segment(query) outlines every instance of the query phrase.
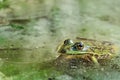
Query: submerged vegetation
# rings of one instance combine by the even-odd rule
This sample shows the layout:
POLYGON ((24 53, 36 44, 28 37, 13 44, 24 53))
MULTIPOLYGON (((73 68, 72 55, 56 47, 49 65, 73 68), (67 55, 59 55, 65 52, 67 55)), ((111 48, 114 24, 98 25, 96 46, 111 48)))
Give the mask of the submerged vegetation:
POLYGON ((9 7, 9 3, 8 0, 0 0, 0 9, 4 8, 8 8, 9 7))

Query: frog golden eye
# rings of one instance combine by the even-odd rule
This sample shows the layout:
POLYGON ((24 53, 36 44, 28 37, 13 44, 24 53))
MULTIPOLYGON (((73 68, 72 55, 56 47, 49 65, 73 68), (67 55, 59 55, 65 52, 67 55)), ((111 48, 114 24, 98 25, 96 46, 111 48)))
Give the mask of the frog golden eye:
POLYGON ((71 39, 67 39, 64 41, 64 45, 74 44, 73 43, 73 41, 71 39))
POLYGON ((77 46, 80 47, 84 47, 84 44, 80 42, 77 46))
POLYGON ((78 42, 74 44, 78 47, 84 47, 84 46, 83 42, 78 42))
POLYGON ((75 46, 77 50, 82 50, 84 48, 84 44, 81 42, 76 42, 74 46, 75 46))

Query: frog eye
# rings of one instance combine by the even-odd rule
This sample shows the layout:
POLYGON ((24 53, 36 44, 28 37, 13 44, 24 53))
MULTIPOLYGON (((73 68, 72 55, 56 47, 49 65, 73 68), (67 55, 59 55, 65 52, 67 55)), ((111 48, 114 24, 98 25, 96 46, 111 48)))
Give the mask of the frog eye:
POLYGON ((81 42, 76 43, 77 45, 77 47, 84 47, 84 44, 81 42))
POLYGON ((70 39, 66 39, 64 42, 65 45, 73 44, 73 41, 70 39))
POLYGON ((83 43, 79 43, 78 45, 79 47, 83 47, 85 45, 83 43))
POLYGON ((79 42, 75 43, 75 46, 77 50, 82 50, 84 48, 84 44, 82 42, 79 42))

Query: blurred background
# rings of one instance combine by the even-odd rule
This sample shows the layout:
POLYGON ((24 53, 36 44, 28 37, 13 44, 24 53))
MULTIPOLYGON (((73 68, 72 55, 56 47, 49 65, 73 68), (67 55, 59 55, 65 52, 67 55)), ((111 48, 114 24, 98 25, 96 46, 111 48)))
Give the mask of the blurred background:
POLYGON ((56 47, 61 43, 67 38, 74 39, 77 37, 81 37, 99 40, 104 41, 102 40, 109 41, 115 43, 119 47, 120 41, 119 43, 120 38, 119 33, 120 35, 120 0, 65 0, 0 0, 0 58, 1 56, 0 65, 0 79, 3 80, 119 80, 120 76, 120 59, 118 58, 119 59, 113 61, 117 66, 117 70, 111 70, 99 72, 99 70, 93 69, 94 70, 89 69, 85 69, 74 71, 70 71, 71 74, 71 72, 75 72, 70 75, 63 71, 56 70, 53 66, 49 65, 48 61, 54 60, 59 55, 56 51, 56 47), (9 50, 9 48, 13 48, 16 50, 9 50), (82 71, 84 70, 89 70, 86 72, 82 71), (56 79, 52 78, 50 77, 55 77, 56 79), (79 71, 81 72, 76 72, 79 71), (92 71, 92 76, 91 74, 92 71))

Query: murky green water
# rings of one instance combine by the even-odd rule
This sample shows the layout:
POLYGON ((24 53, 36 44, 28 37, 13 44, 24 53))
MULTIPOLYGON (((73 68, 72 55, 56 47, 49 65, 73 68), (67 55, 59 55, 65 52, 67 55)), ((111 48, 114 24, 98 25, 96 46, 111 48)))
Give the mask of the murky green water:
POLYGON ((120 59, 119 55, 120 45, 120 38, 119 33, 120 35, 120 20, 119 16, 120 12, 119 5, 120 7, 120 0, 115 0, 117 1, 111 0, 98 0, 100 1, 92 0, 37 0, 19 0, 15 1, 11 0, 3 0, 3 4, 1 0, 0 0, 0 75, 0 80, 119 80, 120 78, 120 59), (59 66, 56 66, 55 61, 57 57, 59 55, 56 51, 56 47, 67 38, 74 39, 77 37, 80 37, 89 38, 102 41, 109 41, 115 43, 118 48, 118 57, 113 58, 112 60, 104 62, 106 63, 106 64, 99 67, 91 66, 85 66, 81 65, 76 69, 70 69, 68 63, 60 64, 58 62, 59 66), (19 48, 21 49, 13 50, 1 50, 1 49, 6 48, 4 49, 12 48, 19 48))
POLYGON ((80 66, 76 69, 71 69, 69 65, 65 63, 63 64, 58 63, 59 65, 60 66, 56 66, 55 61, 55 59, 51 59, 51 60, 44 58, 46 57, 42 58, 39 57, 40 59, 41 60, 34 60, 37 58, 33 58, 36 57, 33 53, 35 53, 39 52, 39 49, 34 50, 36 51, 32 50, 4 50, 0 52, 1 59, 0 62, 1 63, 0 66, 1 76, 0 74, 2 80, 30 80, 28 79, 35 80, 69 80, 108 80, 106 79, 113 80, 119 80, 120 68, 120 63, 119 65, 120 59, 119 57, 115 58, 110 61, 105 61, 107 62, 103 65, 99 67, 92 66, 88 66, 78 65, 80 66), (2 76, 4 73, 4 77, 2 76), (42 61, 41 59, 45 59, 43 60, 42 61))

